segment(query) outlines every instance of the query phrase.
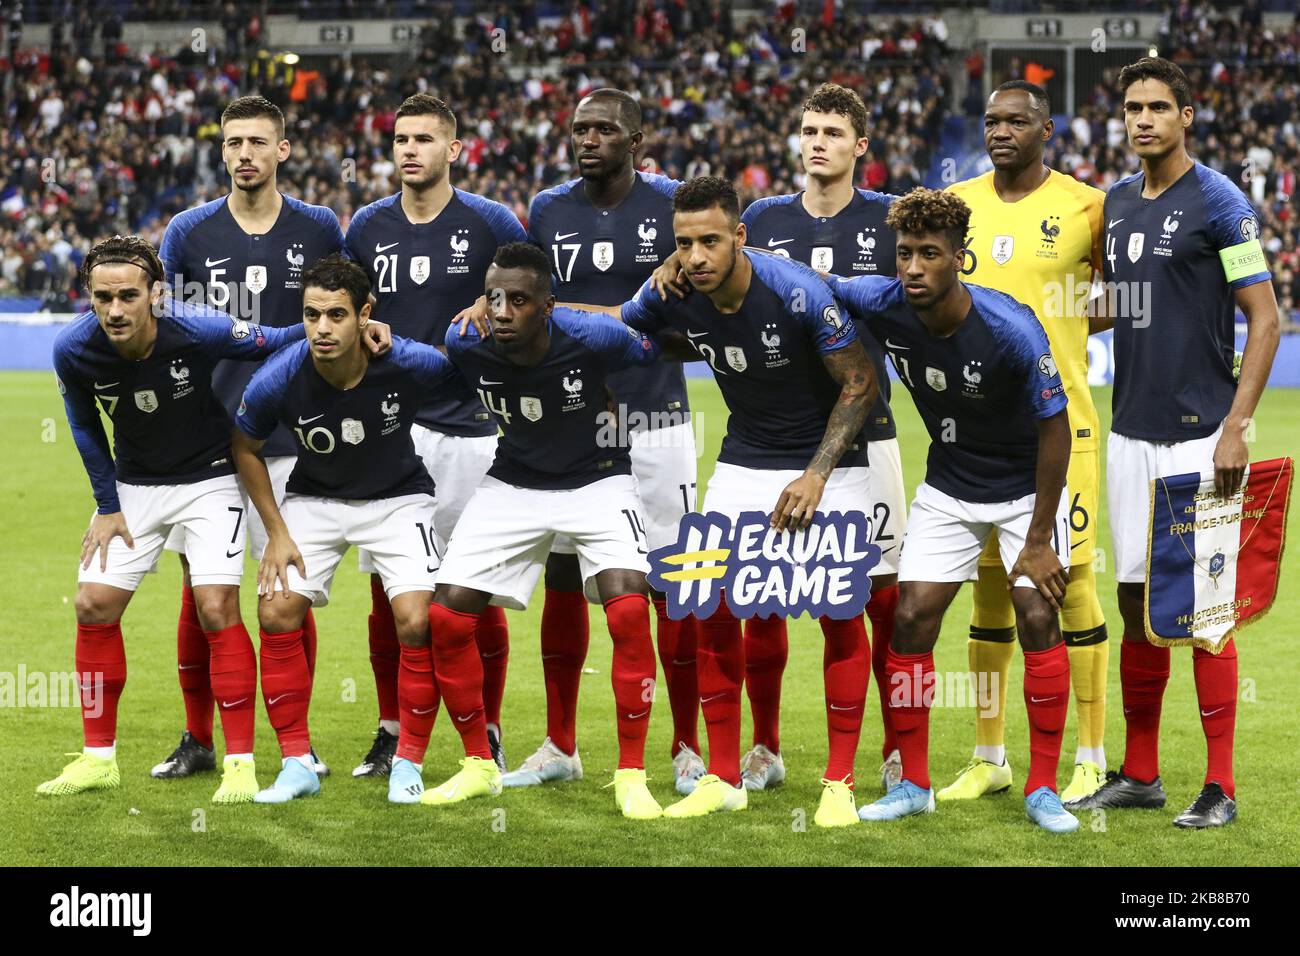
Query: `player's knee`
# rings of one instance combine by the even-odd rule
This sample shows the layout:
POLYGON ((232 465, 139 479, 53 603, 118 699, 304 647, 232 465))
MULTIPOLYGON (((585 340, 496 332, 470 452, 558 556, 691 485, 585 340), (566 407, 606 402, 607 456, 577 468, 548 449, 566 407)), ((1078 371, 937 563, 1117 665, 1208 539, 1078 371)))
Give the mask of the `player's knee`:
POLYGON ((895 610, 894 629, 892 647, 900 653, 923 653, 932 642, 930 634, 937 631, 937 616, 921 602, 914 599, 902 599, 895 610))
POLYGON ((551 554, 547 560, 545 570, 545 587, 550 590, 575 592, 582 590, 583 586, 579 565, 576 555, 564 554, 551 554))
POLYGON ((403 645, 413 647, 420 647, 428 645, 430 640, 430 625, 427 606, 422 608, 414 607, 403 608, 400 613, 395 611, 394 618, 398 640, 403 645))
POLYGON ((201 627, 207 631, 218 631, 236 625, 240 620, 240 611, 237 587, 216 586, 214 587, 200 587, 194 591, 195 606, 201 627))
POLYGON ((111 598, 103 589, 82 587, 78 590, 74 604, 77 623, 85 625, 110 624, 119 619, 123 609, 119 602, 111 598))
POLYGON ((1043 649, 1055 642, 1050 636, 1059 634, 1059 624, 1056 612, 1046 600, 1041 599, 1028 603, 1019 610, 1021 640, 1026 647, 1033 645, 1033 649, 1043 649))
POLYGON ((298 630, 302 625, 304 615, 294 606, 296 602, 285 602, 278 593, 274 599, 259 601, 258 614, 259 626, 265 632, 274 634, 298 630))

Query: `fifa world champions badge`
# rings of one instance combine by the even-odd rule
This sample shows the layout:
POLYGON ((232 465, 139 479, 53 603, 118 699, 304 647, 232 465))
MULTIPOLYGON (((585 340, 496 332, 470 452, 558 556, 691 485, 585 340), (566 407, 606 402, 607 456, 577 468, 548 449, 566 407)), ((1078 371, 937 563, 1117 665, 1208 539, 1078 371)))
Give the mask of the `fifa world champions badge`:
POLYGON ((723 597, 737 619, 776 616, 793 618, 807 612, 813 618, 851 619, 862 614, 870 598, 870 574, 882 558, 880 548, 872 542, 872 521, 862 512, 818 513, 808 528, 800 531, 777 531, 771 528, 768 513, 743 511, 735 521, 718 512, 687 514, 681 519, 677 543, 650 552, 649 585, 666 594, 669 617, 678 621, 692 614, 703 619, 716 612, 723 597))

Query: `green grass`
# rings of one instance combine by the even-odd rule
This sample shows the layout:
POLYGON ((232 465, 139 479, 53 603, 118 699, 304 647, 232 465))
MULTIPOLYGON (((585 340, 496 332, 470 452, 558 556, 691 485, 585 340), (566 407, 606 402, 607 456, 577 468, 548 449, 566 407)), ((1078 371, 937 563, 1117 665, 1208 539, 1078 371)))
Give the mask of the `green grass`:
MULTIPOLYGON (((1019 791, 1029 758, 1018 655, 1012 667, 1007 745, 1018 782, 1010 793, 887 826, 821 832, 811 825, 826 752, 819 629, 805 619, 793 623, 783 711, 783 746, 790 775, 784 787, 752 799, 749 812, 693 821, 634 824, 616 814, 610 789, 616 746, 608 678, 611 653, 602 618, 593 613, 591 648, 578 728, 588 778, 580 783, 503 795, 446 811, 388 805, 383 780, 352 780, 347 774, 368 747, 377 714, 366 640, 368 585, 345 558, 329 608, 319 614, 319 660, 312 714, 313 740, 335 771, 317 798, 281 807, 212 807, 217 775, 167 782, 150 780, 148 768, 171 751, 184 722, 175 669, 175 622, 180 577, 174 557, 144 583, 123 621, 130 671, 119 726, 121 789, 59 800, 37 799, 32 788, 55 774, 81 742, 79 716, 73 709, 0 707, 0 859, 9 864, 262 865, 293 864, 803 864, 1222 865, 1300 863, 1296 807, 1300 716, 1293 696, 1300 674, 1290 628, 1300 612, 1296 549, 1290 550, 1275 610, 1240 638, 1242 688, 1236 750, 1241 820, 1222 832, 1186 833, 1171 827, 1172 818, 1199 790, 1205 759, 1188 652, 1177 652, 1164 710, 1162 770, 1171 805, 1163 812, 1110 812, 1067 839, 1047 836, 1025 821, 1019 791)), ((5 503, 1 585, 0 671, 63 672, 73 668, 75 557, 93 503, 50 374, 0 373, 0 439, 7 451, 0 496, 5 503)), ((528 612, 509 615, 513 644, 503 723, 512 764, 533 750, 544 734, 543 689, 537 644, 540 595, 528 612)), ((1260 409, 1255 459, 1293 453, 1300 428, 1300 391, 1269 392, 1260 409)), ((931 768, 943 785, 964 765, 973 741, 970 712, 941 707, 933 713, 931 768)), ((969 589, 964 589, 948 615, 935 658, 939 671, 965 671, 969 589)), ((909 491, 923 475, 927 439, 909 400, 900 396, 896 406, 909 491)), ((703 489, 726 421, 714 384, 696 380, 691 394, 708 427, 699 478, 703 489)), ((672 797, 667 757, 670 723, 662 695, 650 730, 651 787, 664 803, 672 797)), ((857 765, 864 797, 874 795, 881 731, 873 686, 857 765)), ((437 782, 454 770, 460 745, 442 716, 426 761, 426 780, 437 782)), ((1111 656, 1107 746, 1113 765, 1123 756, 1117 648, 1111 656)), ((261 714, 256 748, 261 781, 268 784, 278 763, 273 734, 261 714)), ((1102 604, 1117 642, 1113 572, 1099 574, 1102 604)), ((245 621, 255 622, 253 595, 245 589, 245 621)), ((1072 707, 1062 784, 1074 743, 1072 707)), ((1097 389, 1097 403, 1108 420, 1109 392, 1097 389)), ((1102 519, 1101 546, 1109 547, 1107 523, 1102 519)))

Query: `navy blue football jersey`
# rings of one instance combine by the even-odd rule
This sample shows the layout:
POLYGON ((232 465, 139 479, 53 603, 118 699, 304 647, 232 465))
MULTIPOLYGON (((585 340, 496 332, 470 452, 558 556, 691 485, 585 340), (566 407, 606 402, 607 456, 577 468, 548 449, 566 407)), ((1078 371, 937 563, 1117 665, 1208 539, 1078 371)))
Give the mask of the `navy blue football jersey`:
POLYGON ((648 366, 659 358, 654 342, 608 315, 556 307, 551 314, 549 351, 536 366, 525 367, 512 363, 499 352, 492 338, 481 339, 471 326, 463 338, 452 327, 445 338, 449 357, 500 425, 502 434, 489 475, 509 484, 532 489, 574 489, 613 475, 632 473, 624 431, 606 405, 606 386, 613 373, 633 366, 648 366))
MULTIPOLYGON (((801 193, 761 198, 750 204, 741 218, 747 229, 747 245, 808 264, 818 271, 846 276, 863 275, 895 275, 895 233, 884 223, 894 196, 863 189, 855 189, 852 200, 836 216, 812 216, 803 205, 801 193)), ((872 361, 880 384, 878 397, 870 412, 864 433, 868 441, 896 439, 897 433, 890 407, 890 380, 886 372, 883 353, 871 335, 861 335, 860 339, 872 361)))
MULTIPOLYGON (((281 193, 283 203, 277 220, 268 233, 251 236, 240 227, 229 210, 226 196, 178 214, 169 222, 159 253, 174 295, 189 303, 200 302, 224 310, 239 319, 266 327, 287 327, 302 323, 301 272, 319 259, 343 250, 343 235, 335 214, 327 207, 308 204, 281 193)), ((246 363, 223 363, 214 373, 214 389, 228 412, 233 415, 254 370, 246 363)), ((281 431, 272 436, 265 451, 268 456, 296 455, 292 433, 281 431)))
MULTIPOLYGON (((718 461, 756 469, 805 469, 821 443, 830 414, 842 391, 825 368, 823 355, 844 347, 858 338, 852 322, 842 317, 835 299, 825 282, 812 270, 801 263, 748 249, 741 250, 754 268, 751 283, 738 313, 720 313, 708 297, 692 290, 683 300, 671 295, 666 303, 647 280, 635 297, 622 307, 622 319, 633 327, 652 335, 666 328, 684 333, 709 363, 730 413, 718 461)), ((860 433, 837 466, 867 465, 867 442, 860 433)))
POLYGON ((1106 228, 1103 276, 1115 304, 1113 430, 1130 438, 1173 443, 1210 436, 1225 418, 1235 395, 1234 356, 1234 290, 1271 279, 1257 240, 1258 222, 1249 201, 1229 179, 1198 162, 1156 199, 1143 199, 1144 175, 1140 173, 1117 182, 1107 193, 1103 210, 1106 228))
POLYGON ((411 440, 410 432, 417 410, 430 394, 448 386, 455 377, 454 369, 438 349, 394 335, 392 351, 382 359, 371 358, 363 378, 356 386, 343 392, 328 382, 317 371, 306 342, 282 352, 255 373, 237 412, 236 425, 253 439, 266 441, 280 423, 296 437, 298 457, 285 489, 291 493, 347 500, 374 500, 421 493, 434 494, 434 484, 411 440))
POLYGON ((260 360, 282 346, 303 339, 303 326, 281 329, 260 327, 204 306, 187 305, 165 296, 157 320, 157 339, 149 357, 139 361, 122 358, 103 331, 93 311, 83 312, 59 332, 53 348, 53 362, 72 433, 91 481, 100 514, 121 511, 115 484, 165 485, 194 483, 235 472, 230 455, 230 419, 213 392, 213 370, 221 359, 260 360), (99 413, 101 407, 113 423, 112 455, 99 413))
POLYGON ((1065 410, 1068 404, 1046 335, 1033 310, 1007 295, 985 287, 966 284, 972 300, 970 312, 952 334, 942 338, 933 336, 911 308, 899 279, 864 277, 832 281, 836 294, 859 324, 870 331, 883 346, 912 397, 931 438, 925 482, 959 500, 980 503, 1008 502, 1035 493, 1038 444, 1037 421, 1065 410))
MULTIPOLYGON (((390 325, 394 333, 426 344, 442 346, 451 317, 474 303, 485 291, 484 277, 499 245, 527 240, 523 227, 506 206, 482 196, 456 189, 450 202, 431 223, 412 224, 403 211, 400 193, 367 205, 353 216, 346 235, 346 254, 368 271, 377 302, 373 317, 390 325)), ((460 436, 496 435, 496 425, 471 389, 446 390, 444 397, 418 410, 415 422, 441 433, 460 436)))
MULTIPOLYGON (((672 199, 680 182, 661 175, 638 172, 631 192, 615 207, 600 210, 588 201, 581 177, 546 190, 534 197, 529 210, 528 239, 545 249, 553 262, 555 295, 559 301, 615 307, 632 298, 654 269, 675 251, 672 220, 672 199)), ((628 369, 613 376, 609 384, 618 402, 654 427, 688 421, 689 406, 683 369, 678 363, 657 363, 647 367, 628 369)))

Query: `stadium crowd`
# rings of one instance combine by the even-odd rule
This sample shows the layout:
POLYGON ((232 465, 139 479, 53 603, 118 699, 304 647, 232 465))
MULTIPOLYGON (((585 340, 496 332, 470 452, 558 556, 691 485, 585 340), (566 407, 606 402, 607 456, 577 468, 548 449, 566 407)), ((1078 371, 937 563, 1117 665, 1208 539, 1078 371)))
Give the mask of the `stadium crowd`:
MULTIPOLYGON (((539 19, 538 4, 499 4, 494 14, 467 20, 463 31, 426 30, 421 47, 401 56, 336 58, 291 66, 260 50, 261 21, 232 14, 233 4, 152 4, 178 15, 217 10, 224 29, 218 43, 203 53, 129 50, 121 42, 121 10, 97 18, 85 4, 64 3, 56 43, 47 51, 6 43, 5 71, 12 68, 0 144, 0 294, 40 298, 53 312, 77 309, 76 269, 94 238, 137 231, 157 243, 172 214, 226 192, 218 119, 222 104, 241 94, 260 91, 286 110, 293 153, 281 174, 304 200, 332 207, 345 226, 353 210, 399 188, 389 142, 395 108, 409 92, 424 90, 444 97, 458 112, 464 144, 455 185, 501 200, 524 219, 532 194, 574 175, 566 131, 573 106, 589 88, 612 86, 638 92, 645 109, 647 143, 643 164, 683 179, 709 173, 733 178, 743 201, 801 187, 794 107, 819 83, 830 80, 859 89, 872 112, 870 150, 859 185, 900 195, 926 180, 953 97, 947 27, 941 17, 795 16, 796 3, 776 3, 774 14, 734 23, 727 0, 619 0, 572 4, 564 18, 539 19)), ((1266 33, 1255 16, 1234 17, 1184 2, 1169 10, 1159 49, 1188 69, 1196 91, 1195 151, 1199 159, 1239 180, 1258 209, 1284 316, 1292 329, 1300 328, 1300 219, 1297 215, 1300 23, 1283 36, 1266 33)), ((1113 89, 1099 85, 1049 147, 1047 161, 1102 189, 1134 169, 1113 89)), ((452 3, 411 4, 439 22, 450 22, 452 3)))

